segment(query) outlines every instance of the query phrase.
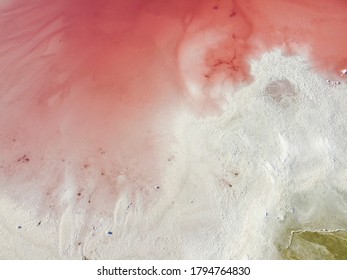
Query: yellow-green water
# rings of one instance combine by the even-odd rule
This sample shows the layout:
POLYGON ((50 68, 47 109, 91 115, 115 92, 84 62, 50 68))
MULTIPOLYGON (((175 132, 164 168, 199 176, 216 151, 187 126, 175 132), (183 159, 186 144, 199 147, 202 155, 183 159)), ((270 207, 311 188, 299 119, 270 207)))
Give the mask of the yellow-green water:
POLYGON ((293 233, 291 242, 289 247, 284 250, 283 253, 285 259, 291 259, 298 260, 302 259, 321 260, 347 260, 347 231, 327 232, 320 232, 305 231, 301 232, 297 232, 293 233))

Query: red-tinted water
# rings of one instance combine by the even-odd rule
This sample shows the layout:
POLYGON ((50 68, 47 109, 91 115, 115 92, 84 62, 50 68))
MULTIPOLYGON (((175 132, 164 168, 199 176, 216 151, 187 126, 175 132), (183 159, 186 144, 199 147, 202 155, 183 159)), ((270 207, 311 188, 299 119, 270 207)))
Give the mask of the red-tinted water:
POLYGON ((252 81, 248 60, 277 46, 283 47, 289 55, 307 47, 314 67, 323 73, 336 73, 347 66, 347 0, 241 0, 237 1, 181 0, 130 0, 126 1, 90 0, 14 0, 1 3, 0 28, 0 187, 15 195, 40 194, 47 205, 57 205, 57 198, 68 188, 73 188, 77 200, 89 207, 105 209, 111 205, 123 187, 131 188, 136 192, 159 184, 161 172, 169 155, 165 152, 169 144, 164 128, 171 126, 171 117, 176 107, 187 104, 197 115, 221 110, 220 106, 225 100, 221 93, 220 84, 225 83, 235 87, 252 81))

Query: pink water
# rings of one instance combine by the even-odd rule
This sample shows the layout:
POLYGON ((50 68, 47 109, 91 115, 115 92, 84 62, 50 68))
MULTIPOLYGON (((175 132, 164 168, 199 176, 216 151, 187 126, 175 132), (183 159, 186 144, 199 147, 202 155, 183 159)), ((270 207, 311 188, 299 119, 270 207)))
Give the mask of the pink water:
POLYGON ((218 83, 226 81, 235 88, 253 82, 248 61, 275 47, 282 47, 288 56, 304 50, 308 54, 314 68, 321 73, 339 76, 339 71, 347 67, 347 0, 250 0, 220 1, 198 0, 129 0, 125 1, 91 0, 14 0, 1 3, 0 21, 0 186, 9 196, 45 207, 61 208, 61 196, 71 187, 77 204, 93 211, 105 211, 111 208, 119 193, 126 188, 134 193, 150 191, 160 185, 163 170, 172 158, 168 148, 173 140, 167 133, 177 108, 183 108, 196 116, 206 117, 210 113, 221 112, 221 105, 226 99, 218 92, 218 83))

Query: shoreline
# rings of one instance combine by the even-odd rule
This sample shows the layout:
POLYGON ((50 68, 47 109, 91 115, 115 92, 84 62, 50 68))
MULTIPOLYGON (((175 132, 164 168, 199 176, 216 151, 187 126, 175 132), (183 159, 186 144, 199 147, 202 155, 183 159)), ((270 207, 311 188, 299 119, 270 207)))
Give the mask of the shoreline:
POLYGON ((164 155, 172 155, 165 166, 161 185, 136 190, 126 187, 117 192, 114 208, 104 212, 97 213, 74 202, 76 196, 70 196, 67 190, 61 192, 60 202, 61 206, 36 220, 35 212, 14 203, 5 204, 2 197, 0 214, 7 217, 5 237, 1 241, 0 247, 7 246, 8 250, 1 258, 37 259, 50 258, 75 259, 277 259, 281 257, 278 248, 284 248, 289 237, 285 233, 291 228, 300 230, 347 229, 343 214, 347 206, 345 178, 346 154, 345 134, 347 114, 342 104, 347 104, 346 82, 333 86, 327 83, 323 76, 311 71, 307 58, 298 56, 285 57, 279 49, 265 54, 257 61, 252 61, 252 70, 256 80, 230 96, 222 115, 200 119, 180 107, 170 130, 170 138, 175 139, 164 155))

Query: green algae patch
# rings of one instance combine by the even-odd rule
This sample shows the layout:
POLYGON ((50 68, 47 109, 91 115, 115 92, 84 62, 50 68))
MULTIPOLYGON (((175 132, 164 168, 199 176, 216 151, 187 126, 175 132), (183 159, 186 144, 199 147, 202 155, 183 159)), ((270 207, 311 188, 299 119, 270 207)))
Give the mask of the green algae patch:
POLYGON ((303 260, 307 259, 312 260, 347 260, 347 231, 322 232, 306 231, 298 232, 293 232, 291 238, 290 244, 283 252, 283 257, 286 259, 299 260, 303 260))

